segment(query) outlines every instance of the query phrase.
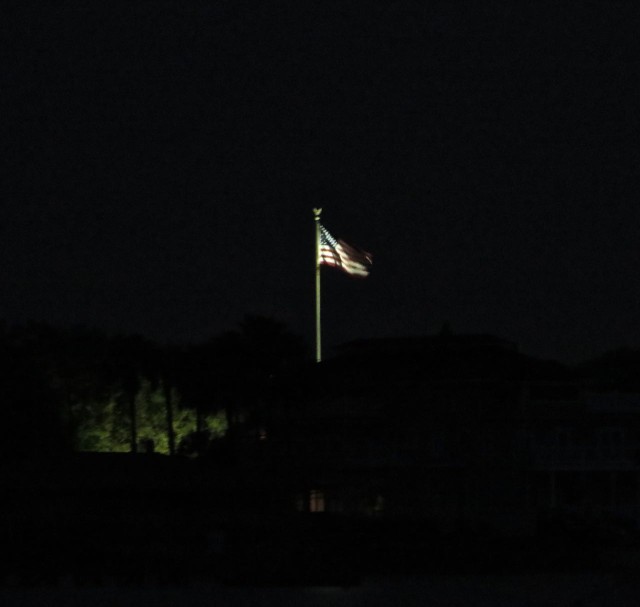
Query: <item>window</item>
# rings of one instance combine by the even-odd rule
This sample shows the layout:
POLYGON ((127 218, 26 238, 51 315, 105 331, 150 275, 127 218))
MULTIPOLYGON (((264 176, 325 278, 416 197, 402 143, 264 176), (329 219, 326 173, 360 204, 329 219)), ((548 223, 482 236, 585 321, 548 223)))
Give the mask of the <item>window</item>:
POLYGON ((315 489, 312 489, 309 494, 309 512, 316 513, 325 511, 325 496, 323 491, 315 489))

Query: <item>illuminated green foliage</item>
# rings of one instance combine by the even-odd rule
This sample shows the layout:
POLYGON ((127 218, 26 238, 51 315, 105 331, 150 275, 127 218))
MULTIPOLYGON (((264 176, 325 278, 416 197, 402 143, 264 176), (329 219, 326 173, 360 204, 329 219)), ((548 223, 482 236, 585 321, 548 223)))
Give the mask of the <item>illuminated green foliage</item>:
POLYGON ((203 423, 205 431, 208 431, 212 439, 221 438, 226 435, 228 428, 228 421, 226 411, 222 410, 212 414, 205 415, 203 419, 203 423))
MULTIPOLYGON (((80 451, 125 452, 131 450, 131 409, 124 392, 118 389, 101 400, 86 401, 73 405, 71 413, 74 420, 76 449, 80 451)), ((136 422, 138 445, 152 442, 155 452, 169 454, 169 439, 167 415, 167 403, 164 387, 160 384, 155 385, 147 379, 141 377, 135 399, 136 422)), ((179 445, 190 434, 197 430, 197 416, 194 410, 181 407, 180 396, 175 389, 171 389, 171 400, 175 444, 179 445)), ((223 437, 227 430, 226 417, 223 412, 203 416, 202 425, 212 438, 223 437)))

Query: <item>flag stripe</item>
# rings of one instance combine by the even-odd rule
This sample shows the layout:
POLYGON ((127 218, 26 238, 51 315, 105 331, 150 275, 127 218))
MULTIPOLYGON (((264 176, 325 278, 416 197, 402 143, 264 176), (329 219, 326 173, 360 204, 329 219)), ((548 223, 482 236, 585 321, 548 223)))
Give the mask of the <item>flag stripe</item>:
POLYGON ((328 232, 324 226, 320 225, 321 238, 319 263, 339 268, 353 276, 364 277, 368 276, 372 260, 371 254, 350 245, 341 240, 337 240, 328 232))

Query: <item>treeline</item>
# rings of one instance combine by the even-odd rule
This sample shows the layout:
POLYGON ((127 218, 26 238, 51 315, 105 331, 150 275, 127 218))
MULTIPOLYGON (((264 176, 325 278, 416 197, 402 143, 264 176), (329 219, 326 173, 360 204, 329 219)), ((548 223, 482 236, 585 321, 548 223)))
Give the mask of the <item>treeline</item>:
POLYGON ((251 415, 264 404, 281 395, 281 390, 307 361, 307 350, 301 338, 289 332, 283 324, 265 317, 246 316, 237 328, 197 344, 182 346, 160 345, 137 335, 110 335, 98 330, 82 328, 61 328, 35 323, 19 326, 0 326, 0 404, 3 422, 0 427, 0 455, 2 459, 82 450, 91 451, 153 451, 170 454, 199 455, 207 452, 213 442, 225 435, 230 424, 251 415))

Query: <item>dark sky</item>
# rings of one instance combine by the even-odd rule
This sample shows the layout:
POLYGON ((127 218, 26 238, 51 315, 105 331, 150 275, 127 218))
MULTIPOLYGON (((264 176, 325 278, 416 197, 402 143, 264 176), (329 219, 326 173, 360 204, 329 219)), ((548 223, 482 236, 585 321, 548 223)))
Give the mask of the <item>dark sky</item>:
POLYGON ((274 316, 313 341, 313 206, 323 206, 323 222, 333 234, 375 253, 371 277, 357 282, 330 268, 323 268, 326 345, 361 337, 422 334, 437 331, 447 319, 455 332, 491 332, 517 342, 526 353, 569 360, 582 359, 619 345, 640 346, 639 220, 640 28, 633 2, 487 2, 245 1, 133 1, 120 3, 84 2, 57 9, 42 1, 2 9, 0 107, 3 148, 0 238, 0 316, 11 322, 33 319, 60 324, 78 323, 115 331, 138 332, 162 341, 197 341, 234 326, 246 312, 274 316))

